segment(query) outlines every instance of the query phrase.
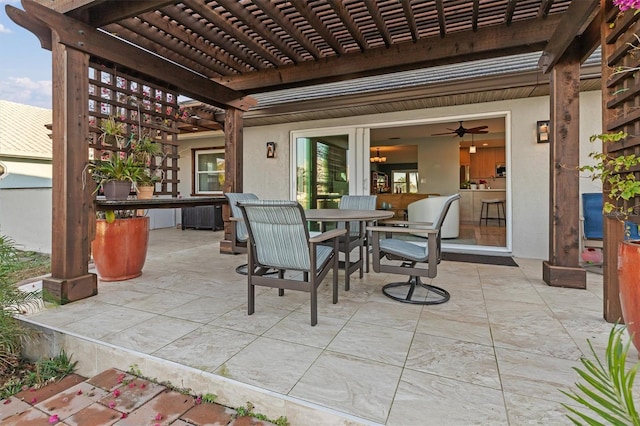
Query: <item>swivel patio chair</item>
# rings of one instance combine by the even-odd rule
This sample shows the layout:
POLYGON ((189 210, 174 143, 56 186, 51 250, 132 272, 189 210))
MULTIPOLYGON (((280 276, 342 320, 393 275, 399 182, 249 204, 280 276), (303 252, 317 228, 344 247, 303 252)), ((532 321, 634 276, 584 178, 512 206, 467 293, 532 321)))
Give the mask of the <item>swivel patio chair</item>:
MULTIPOLYGON (((360 272, 359 277, 362 278, 363 274, 362 264, 364 264, 367 274, 369 271, 369 240, 367 237, 367 232, 365 228, 360 226, 360 221, 349 221, 349 234, 340 238, 339 251, 345 255, 345 265, 349 266, 345 269, 345 273, 352 274, 357 268, 360 263, 360 272), (359 258, 363 263, 355 262, 352 266, 350 260, 350 254, 355 248, 359 248, 359 258)), ((377 196, 343 195, 340 200, 339 209, 368 210, 375 210, 377 196)), ((345 222, 339 222, 337 226, 340 229, 346 229, 345 222)), ((345 283, 345 290, 349 290, 348 279, 345 283)))
POLYGON ((309 236, 306 217, 302 208, 297 202, 273 200, 244 200, 237 203, 247 225, 249 238, 248 249, 248 314, 252 315, 255 310, 255 285, 279 288, 279 296, 284 296, 284 289, 310 292, 311 318, 311 326, 317 325, 317 289, 328 272, 333 268, 332 301, 335 305, 338 300, 338 239, 347 232, 339 229, 326 232, 314 237, 309 236), (259 274, 254 271, 261 269, 277 269, 277 276, 259 274), (285 271, 298 271, 303 272, 295 277, 285 278, 285 271), (334 244, 327 246, 322 244, 330 241, 334 244))
MULTIPOLYGON (((241 209, 237 205, 237 201, 252 200, 258 200, 259 198, 254 193, 225 193, 226 198, 228 199, 234 224, 231 228, 231 243, 233 253, 247 253, 248 230, 242 217, 241 209)), ((236 267, 236 272, 243 275, 247 275, 247 263, 245 263, 236 267)), ((262 270, 261 273, 274 273, 278 271, 270 271, 262 270)))
POLYGON ((435 222, 385 221, 389 226, 374 226, 366 228, 372 233, 373 259, 373 268, 375 272, 381 272, 399 274, 409 274, 409 279, 405 282, 395 282, 384 285, 382 290, 383 294, 391 299, 405 303, 428 305, 446 303, 450 298, 450 293, 439 287, 421 282, 421 277, 435 278, 437 274, 437 266, 441 260, 441 227, 452 203, 460 198, 460 194, 455 194, 448 197, 443 204, 440 212, 435 222), (426 244, 416 241, 410 241, 411 235, 422 235, 428 238, 426 244), (401 261, 400 266, 395 263, 381 263, 382 257, 392 261, 401 261), (406 239, 393 238, 395 234, 403 234, 406 239), (418 264, 426 264, 427 267, 419 267, 418 264), (380 238, 384 234, 387 238, 380 238))

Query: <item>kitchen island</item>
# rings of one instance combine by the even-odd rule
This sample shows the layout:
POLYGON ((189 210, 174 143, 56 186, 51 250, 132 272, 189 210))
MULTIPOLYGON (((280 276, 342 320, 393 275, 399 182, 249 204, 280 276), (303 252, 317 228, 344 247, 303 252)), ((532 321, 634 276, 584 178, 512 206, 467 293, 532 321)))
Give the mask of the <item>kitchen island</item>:
POLYGON ((460 223, 476 224, 479 222, 481 211, 482 200, 491 199, 497 199, 506 200, 506 189, 460 189, 460 223))

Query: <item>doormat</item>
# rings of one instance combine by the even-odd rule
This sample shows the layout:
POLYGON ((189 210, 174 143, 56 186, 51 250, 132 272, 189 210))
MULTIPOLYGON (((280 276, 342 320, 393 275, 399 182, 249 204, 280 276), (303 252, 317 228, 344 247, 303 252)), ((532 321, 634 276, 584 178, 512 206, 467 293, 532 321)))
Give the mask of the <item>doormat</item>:
POLYGON ((469 254, 453 253, 443 252, 441 255, 442 260, 459 262, 474 263, 495 265, 517 267, 519 265, 514 261, 512 257, 469 254))

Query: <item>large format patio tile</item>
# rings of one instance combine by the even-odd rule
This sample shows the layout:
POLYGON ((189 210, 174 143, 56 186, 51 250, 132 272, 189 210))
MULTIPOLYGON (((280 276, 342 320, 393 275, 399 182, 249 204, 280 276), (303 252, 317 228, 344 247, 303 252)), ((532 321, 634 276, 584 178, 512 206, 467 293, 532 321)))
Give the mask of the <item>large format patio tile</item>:
POLYGON ((388 420, 385 424, 389 426, 401 426, 427 424, 442 425, 509 425, 501 391, 465 382, 405 369, 402 375, 388 420))
POLYGON ((495 389, 501 389, 500 379, 493 347, 462 341, 416 333, 409 351, 405 367, 410 369, 480 385, 495 389))
POLYGON ((201 324, 169 317, 161 316, 155 316, 155 317, 135 325, 125 330, 105 336, 100 340, 109 343, 148 354, 152 353, 166 345, 198 328, 201 324))
POLYGON ((257 338, 255 335, 209 325, 205 325, 179 338, 153 353, 155 356, 206 371, 212 372, 257 338))
POLYGON ((322 349, 261 337, 252 342, 217 369, 216 373, 229 378, 285 394, 289 392, 320 354, 322 349))
POLYGON ((336 353, 327 350, 312 365, 291 391, 290 395, 299 398, 337 410, 351 413, 376 422, 384 423, 389 413, 402 369, 399 367, 336 353))

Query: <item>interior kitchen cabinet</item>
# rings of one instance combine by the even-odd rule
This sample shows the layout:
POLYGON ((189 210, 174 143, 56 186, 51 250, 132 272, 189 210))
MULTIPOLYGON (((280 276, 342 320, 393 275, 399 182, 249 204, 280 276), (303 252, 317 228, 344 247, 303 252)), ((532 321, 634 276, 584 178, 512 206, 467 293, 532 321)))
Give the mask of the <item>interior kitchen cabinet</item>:
POLYGON ((478 147, 476 154, 469 154, 468 149, 460 149, 460 164, 463 165, 467 157, 469 158, 468 163, 470 166, 469 174, 472 181, 482 179, 487 179, 496 175, 496 164, 505 164, 505 150, 503 147, 491 148, 482 148, 478 147))

